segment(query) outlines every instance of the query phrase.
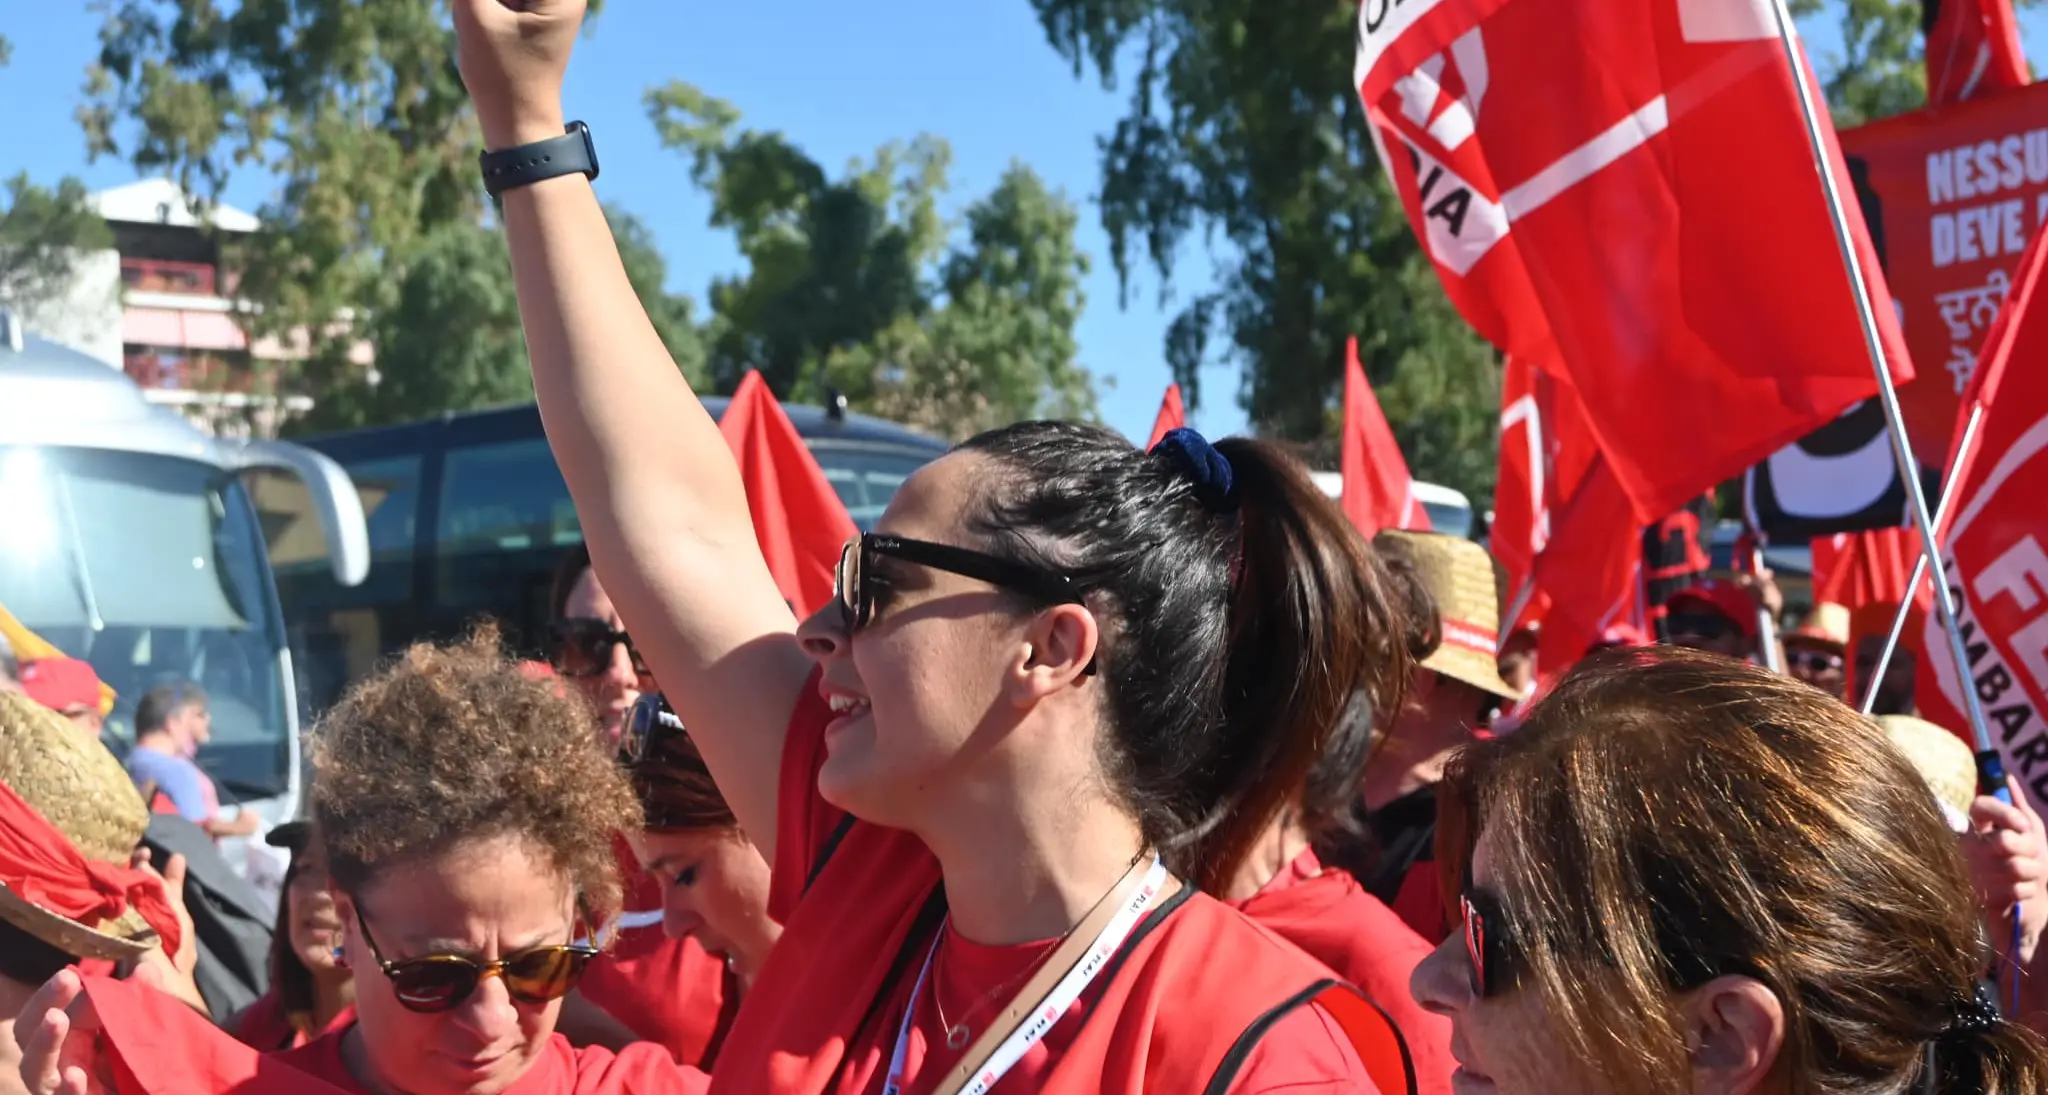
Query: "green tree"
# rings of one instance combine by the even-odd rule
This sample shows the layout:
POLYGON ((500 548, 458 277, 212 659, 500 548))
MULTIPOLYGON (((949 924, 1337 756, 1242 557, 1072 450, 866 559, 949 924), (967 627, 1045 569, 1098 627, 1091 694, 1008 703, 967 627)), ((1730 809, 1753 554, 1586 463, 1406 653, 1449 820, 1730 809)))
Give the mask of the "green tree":
POLYGON ((772 389, 785 398, 817 399, 829 385, 856 407, 955 437, 1034 414, 1094 415, 1093 378, 1077 364, 1073 329, 1084 304, 1079 282, 1088 267, 1073 238, 1079 214, 1026 167, 1013 166, 991 193, 967 209, 960 240, 940 212, 951 154, 944 141, 928 136, 886 146, 834 177, 782 134, 743 129, 736 108, 680 81, 648 92, 647 108, 665 143, 689 158, 692 178, 712 196, 712 226, 731 230, 749 269, 712 285, 706 350, 710 375, 720 390, 730 391, 749 368, 760 370, 772 389))
POLYGON ((75 258, 79 252, 112 247, 112 233, 89 202, 85 186, 76 178, 66 177, 53 189, 36 186, 24 172, 5 182, 6 207, 0 210, 0 302, 33 315, 71 291, 75 258))
MULTIPOLYGON (((273 177, 279 196, 258 210, 263 229, 246 239, 224 241, 251 309, 242 318, 254 336, 308 333, 309 357, 280 387, 310 391, 322 405, 311 422, 351 426, 517 398, 526 380, 501 243, 489 239, 490 210, 475 169, 481 140, 454 62, 454 37, 444 0, 98 0, 105 19, 81 117, 91 154, 123 157, 142 173, 167 173, 201 201, 215 199, 239 171, 273 177), (353 345, 367 339, 379 354, 377 385, 349 358, 353 345)), ((685 370, 703 361, 688 302, 662 291, 662 262, 645 227, 612 211, 634 284, 685 370)))

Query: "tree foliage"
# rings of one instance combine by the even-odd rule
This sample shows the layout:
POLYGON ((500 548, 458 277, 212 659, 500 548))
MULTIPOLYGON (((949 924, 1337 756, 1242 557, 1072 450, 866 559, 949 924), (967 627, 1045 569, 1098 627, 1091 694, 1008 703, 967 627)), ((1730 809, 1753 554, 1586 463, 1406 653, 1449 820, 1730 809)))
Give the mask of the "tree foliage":
POLYGON ((786 136, 743 128, 738 109, 685 83, 675 82, 648 92, 647 107, 665 143, 687 157, 693 179, 712 197, 712 226, 732 231, 748 269, 713 283, 705 342, 708 370, 719 390, 730 391, 748 369, 757 369, 782 398, 816 399, 834 387, 857 408, 955 437, 1032 415, 1093 416, 1093 380, 1078 364, 1074 326, 1085 302, 1079 285, 1088 263, 1073 241, 1078 215, 1071 203, 1022 165, 1013 165, 992 192, 967 208, 958 233, 941 212, 952 154, 945 141, 929 136, 887 145, 834 177, 786 136))
MULTIPOLYGON (((144 174, 167 174, 202 201, 215 199, 239 173, 274 179, 277 196, 258 210, 263 228, 249 237, 223 241, 251 308, 240 317, 254 336, 305 334, 308 358, 276 384, 317 397, 309 427, 367 424, 483 405, 530 394, 506 262, 475 167, 481 140, 454 62, 454 40, 446 0, 97 0, 105 18, 81 116, 91 154, 120 156, 144 174), (350 357, 361 340, 379 355, 374 378, 350 357)), ((635 283, 664 337, 686 369, 702 361, 688 302, 662 291, 664 268, 645 227, 613 210, 613 221, 635 283)))
POLYGON ((112 246, 112 233, 91 205, 84 185, 74 177, 63 178, 54 190, 38 186, 23 172, 5 182, 6 207, 0 210, 0 302, 32 314, 71 292, 74 257, 78 252, 103 249, 112 246))

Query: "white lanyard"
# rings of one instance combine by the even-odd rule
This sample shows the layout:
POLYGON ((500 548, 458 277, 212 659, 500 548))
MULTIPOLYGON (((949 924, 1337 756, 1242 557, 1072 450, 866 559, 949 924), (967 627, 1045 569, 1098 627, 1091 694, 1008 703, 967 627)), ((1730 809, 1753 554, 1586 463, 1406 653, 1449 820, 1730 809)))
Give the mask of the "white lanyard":
MULTIPOLYGON (((1043 1039, 1124 944, 1163 887, 1168 873, 1156 853, 1150 868, 1136 892, 1107 923, 1090 946, 1043 1000, 1034 1005, 1023 1022, 999 1045, 970 1082, 956 1093, 937 1093, 933 1095, 984 1095, 1034 1046, 1043 1039)), ((943 927, 929 949, 901 1023, 882 1095, 900 1095, 906 1067, 907 1048, 917 1003, 922 996, 944 932, 943 927)))

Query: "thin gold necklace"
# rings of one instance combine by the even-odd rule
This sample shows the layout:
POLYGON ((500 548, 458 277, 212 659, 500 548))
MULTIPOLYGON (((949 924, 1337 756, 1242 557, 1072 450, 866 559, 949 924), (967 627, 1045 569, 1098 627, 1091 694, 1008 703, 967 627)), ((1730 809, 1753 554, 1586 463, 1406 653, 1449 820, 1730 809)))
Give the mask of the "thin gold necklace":
MULTIPOLYGON (((943 978, 936 969, 932 977, 932 997, 948 1049, 956 1051, 963 1049, 967 1044, 972 1032, 967 1021, 1002 993, 1034 973, 1072 932, 1071 927, 1060 936, 1043 944, 1040 952, 1027 967, 983 994, 961 1016, 957 1023, 948 1021, 943 1004, 941 986, 943 978)), ((950 924, 949 918, 941 927, 940 960, 943 961, 943 937, 950 924)))

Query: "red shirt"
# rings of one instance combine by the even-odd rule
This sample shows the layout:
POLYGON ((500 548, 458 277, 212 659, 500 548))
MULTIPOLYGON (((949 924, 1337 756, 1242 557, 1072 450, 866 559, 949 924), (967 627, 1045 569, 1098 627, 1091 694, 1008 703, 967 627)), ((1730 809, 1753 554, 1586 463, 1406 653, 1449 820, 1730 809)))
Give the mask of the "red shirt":
MULTIPOLYGON (((616 1054, 599 1047, 574 1048, 560 1034, 554 1034, 527 1072, 501 1095, 699 1095, 708 1088, 708 1079, 702 1071, 677 1065, 662 1048, 651 1043, 637 1043, 616 1054)), ((275 1059, 353 1095, 375 1095, 356 1080, 344 1063, 341 1048, 346 1029, 333 1031, 300 1048, 277 1054, 275 1059)))
MULTIPOLYGON (((815 791, 830 712, 808 684, 791 719, 785 743, 770 914, 787 927, 754 985, 713 1074, 714 1091, 745 1095, 867 1095, 881 1090, 904 1010, 915 1003, 907 1054, 906 1095, 923 1095, 964 1053, 946 1048, 932 987, 912 1001, 917 974, 938 933, 932 980, 952 1019, 979 1031, 1049 944, 985 947, 938 928, 942 917, 939 864, 912 834, 851 821, 815 791)), ((1353 1047, 1319 1006, 1270 1007, 1290 993, 1270 991, 1275 977, 1305 988, 1322 972, 1294 949, 1186 887, 1145 918, 1121 954, 995 1088, 998 1093, 1178 1092, 1171 1053, 1178 1045, 1232 1046, 1252 1024, 1212 1015, 1280 1013, 1249 1052, 1227 1090, 1240 1094, 1377 1093, 1353 1047), (1195 950, 1207 932, 1257 956, 1252 976, 1213 970, 1195 950), (1204 983, 1211 999, 1174 998, 1175 986, 1204 983)))
POLYGON ((1323 866, 1313 851, 1309 849, 1251 898, 1236 905, 1241 911, 1333 969, 1382 1008, 1402 1034, 1414 1065, 1418 1095, 1450 1095, 1452 1075, 1458 1066, 1450 1051, 1451 1022, 1417 1005, 1408 987, 1416 967, 1434 948, 1346 872, 1323 866))
MULTIPOLYGON (((266 1051, 290 1049, 305 1045, 312 1039, 308 1032, 293 1021, 284 1011, 274 988, 231 1019, 230 1030, 238 1039, 256 1049, 266 1051)), ((344 1029, 355 1022, 355 1009, 351 1006, 343 1008, 320 1034, 344 1029)))
POLYGON ((643 1039, 663 1045, 679 1063, 710 1069, 739 1003, 738 986, 723 960, 705 951, 694 939, 669 940, 659 921, 662 904, 659 880, 645 872, 622 837, 615 848, 626 887, 625 908, 629 917, 652 915, 653 923, 624 928, 609 950, 591 961, 579 985, 582 995, 643 1039))

